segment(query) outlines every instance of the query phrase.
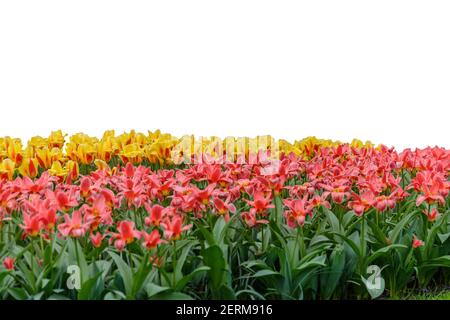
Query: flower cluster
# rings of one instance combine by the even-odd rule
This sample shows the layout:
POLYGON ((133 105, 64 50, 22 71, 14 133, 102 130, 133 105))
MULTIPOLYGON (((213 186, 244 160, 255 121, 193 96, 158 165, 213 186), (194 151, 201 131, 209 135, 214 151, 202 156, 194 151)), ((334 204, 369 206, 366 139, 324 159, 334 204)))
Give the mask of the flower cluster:
MULTIPOLYGON (((64 242, 71 239, 82 244, 84 250, 115 251, 124 252, 137 244, 151 255, 151 260, 161 266, 168 257, 161 253, 161 248, 170 247, 184 239, 195 240, 220 217, 244 234, 249 231, 255 241, 259 239, 257 234, 269 226, 271 221, 287 233, 308 228, 311 233, 309 239, 321 233, 328 236, 329 212, 334 213, 341 228, 354 218, 362 221, 358 234, 363 237, 375 237, 387 246, 393 240, 392 221, 401 221, 403 212, 419 213, 418 227, 413 233, 405 235, 411 249, 418 250, 427 244, 428 227, 448 212, 450 151, 439 147, 396 152, 393 148, 342 144, 319 147, 306 157, 292 152, 282 152, 276 172, 268 174, 261 163, 253 164, 209 161, 185 166, 156 168, 136 160, 142 154, 131 150, 138 145, 144 149, 154 145, 147 141, 171 141, 172 137, 133 134, 114 137, 112 133, 106 134, 102 140, 94 141, 83 135, 74 136, 66 146, 66 154, 61 152, 65 137, 56 133, 44 140, 35 139, 27 148, 35 148, 35 158, 21 157, 21 152, 14 153, 16 146, 14 140, 3 140, 9 156, 3 160, 0 183, 0 230, 16 230, 23 243, 39 243, 43 246, 51 246, 54 241, 64 242), (62 160, 66 165, 89 164, 97 159, 109 163, 116 154, 121 160, 114 168, 109 165, 99 166, 87 173, 63 179, 54 174, 55 162, 62 160), (11 162, 20 163, 21 176, 13 177, 6 168, 11 162), (53 156, 40 157, 42 150, 52 150, 53 156), (371 230, 367 235, 363 229, 370 226, 371 230)), ((8 250, 3 259, 4 269, 13 270, 15 262, 21 259, 8 250)), ((261 238, 261 247, 258 252, 267 248, 261 238)), ((166 152, 160 149, 157 157, 166 152)))
MULTIPOLYGON (((21 140, 8 137, 0 138, 0 177, 11 180, 17 175, 34 178, 44 171, 48 171, 51 175, 72 180, 76 179, 80 173, 80 168, 83 173, 108 166, 115 167, 118 163, 149 164, 168 165, 173 164, 174 153, 178 156, 184 152, 179 148, 187 142, 192 152, 206 153, 216 156, 231 146, 234 157, 241 156, 248 157, 250 146, 256 145, 261 139, 267 143, 266 151, 276 144, 281 152, 288 154, 292 152, 305 157, 312 157, 320 147, 338 145, 339 141, 323 140, 312 137, 290 143, 285 140, 275 141, 271 136, 265 136, 253 138, 234 138, 230 137, 222 141, 219 137, 197 139, 193 136, 184 136, 180 138, 159 131, 144 133, 131 132, 118 135, 112 130, 104 133, 101 139, 80 133, 73 135, 68 138, 60 130, 51 133, 49 137, 45 138, 38 136, 31 138, 24 148, 21 140), (242 143, 242 150, 236 150, 236 145, 242 143)), ((373 146, 370 142, 363 143, 356 139, 350 145, 355 146, 373 146)))

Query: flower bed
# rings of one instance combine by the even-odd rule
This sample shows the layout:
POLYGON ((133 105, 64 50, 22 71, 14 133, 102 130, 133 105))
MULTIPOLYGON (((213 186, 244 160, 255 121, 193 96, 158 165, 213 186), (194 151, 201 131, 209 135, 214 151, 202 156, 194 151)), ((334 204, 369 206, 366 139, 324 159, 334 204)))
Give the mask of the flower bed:
POLYGON ((33 299, 166 299, 170 298, 287 299, 375 298, 382 294, 396 298, 406 290, 448 283, 450 275, 449 173, 450 151, 442 148, 397 152, 382 146, 328 142, 313 140, 281 145, 276 171, 265 171, 272 148, 253 154, 257 160, 249 163, 252 153, 245 153, 241 163, 211 157, 209 152, 202 153, 203 161, 179 165, 171 162, 169 154, 176 144, 163 144, 160 133, 153 137, 134 134, 108 140, 108 133, 100 140, 82 143, 73 138, 64 148, 64 137, 36 139, 23 150, 16 140, 4 139, 0 186, 0 258, 4 265, 0 269, 0 298, 33 299), (104 147, 105 141, 110 141, 111 148, 104 147), (151 154, 146 148, 158 150, 151 154))

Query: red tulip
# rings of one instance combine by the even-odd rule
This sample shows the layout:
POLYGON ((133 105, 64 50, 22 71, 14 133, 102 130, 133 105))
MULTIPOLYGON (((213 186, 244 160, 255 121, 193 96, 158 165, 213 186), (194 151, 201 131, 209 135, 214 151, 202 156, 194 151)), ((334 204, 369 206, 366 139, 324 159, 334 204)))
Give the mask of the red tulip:
POLYGON ((424 242, 423 241, 419 239, 414 235, 413 238, 412 243, 412 247, 415 248, 413 249, 418 248, 424 245, 424 242))
POLYGON ((171 218, 169 218, 165 221, 160 223, 162 224, 161 225, 164 229, 164 235, 166 239, 171 240, 178 240, 180 237, 182 232, 188 230, 192 227, 192 224, 187 225, 183 227, 183 219, 178 215, 176 215, 171 218))
POLYGON ((104 234, 103 236, 102 234, 98 232, 94 235, 95 234, 91 234, 90 238, 93 246, 96 248, 99 248, 101 245, 104 238, 104 234))
POLYGON ((118 251, 122 251, 126 245, 132 243, 135 239, 139 239, 141 237, 141 233, 135 230, 135 226, 134 222, 125 220, 119 222, 117 226, 119 233, 113 233, 111 238, 110 243, 114 241, 114 245, 118 251))
POLYGON ((62 236, 66 237, 69 236, 75 238, 81 237, 85 235, 85 234, 89 228, 90 223, 87 222, 85 217, 83 218, 81 210, 76 210, 72 212, 72 217, 67 214, 64 217, 66 223, 59 224, 58 229, 62 236))
POLYGON ((3 265, 6 269, 10 271, 14 270, 14 264, 16 260, 15 258, 7 257, 3 260, 3 265))
POLYGON ((149 234, 144 231, 143 230, 142 235, 144 240, 143 244, 145 248, 150 249, 155 248, 161 241, 160 235, 159 231, 155 229, 149 234))
POLYGON ((146 225, 149 226, 153 225, 155 226, 159 226, 162 218, 163 217, 164 207, 157 205, 151 206, 147 203, 144 204, 146 211, 150 213, 150 216, 145 218, 144 220, 146 225))

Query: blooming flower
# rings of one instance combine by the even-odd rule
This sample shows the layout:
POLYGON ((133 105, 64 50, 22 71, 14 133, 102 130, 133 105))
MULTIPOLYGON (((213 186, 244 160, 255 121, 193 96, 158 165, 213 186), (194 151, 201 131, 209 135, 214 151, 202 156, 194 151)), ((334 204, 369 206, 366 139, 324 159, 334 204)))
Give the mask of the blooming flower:
POLYGON ((255 192, 253 201, 252 201, 245 199, 246 202, 255 209, 257 213, 265 213, 267 209, 274 208, 274 206, 272 203, 271 196, 270 194, 266 196, 261 192, 255 192))
POLYGON ((167 218, 164 222, 161 222, 161 225, 164 229, 164 235, 166 239, 171 240, 178 240, 180 237, 182 232, 185 231, 189 230, 192 226, 192 224, 187 225, 183 226, 183 220, 180 215, 176 215, 171 218, 167 218))
POLYGON ((144 231, 141 233, 143 237, 144 240, 143 245, 145 248, 150 249, 155 248, 161 241, 161 239, 159 231, 155 229, 149 234, 144 231))
POLYGON ((147 203, 144 204, 146 211, 150 213, 150 216, 145 218, 144 220, 146 225, 149 226, 153 225, 155 226, 159 226, 162 218, 163 216, 164 207, 157 205, 151 206, 147 203))
POLYGON ((251 228, 256 227, 262 224, 268 224, 269 222, 268 220, 264 219, 257 219, 256 212, 257 211, 253 208, 247 212, 243 212, 242 211, 241 216, 244 220, 247 226, 251 228))
POLYGON ((69 236, 75 238, 81 237, 85 235, 85 234, 89 228, 90 223, 86 222, 86 219, 84 219, 80 210, 76 210, 72 212, 72 217, 67 214, 64 215, 65 222, 59 225, 58 229, 62 236, 66 237, 69 236))
POLYGON ((15 258, 7 257, 3 259, 3 265, 6 269, 10 271, 14 270, 14 264, 16 260, 15 258))
POLYGON ((131 244, 135 239, 139 239, 142 234, 135 229, 135 225, 133 221, 123 220, 125 221, 120 221, 117 225, 118 233, 113 233, 109 243, 113 242, 117 250, 122 251, 127 244, 131 244))
POLYGON ((414 235, 413 238, 412 243, 412 247, 415 248, 413 249, 418 248, 424 245, 424 242, 423 241, 419 239, 414 235))
POLYGON ((432 210, 423 210, 423 212, 427 217, 430 222, 434 222, 439 215, 439 214, 438 210, 435 208, 430 209, 432 210))
POLYGON ((91 234, 90 237, 92 245, 96 248, 99 248, 101 245, 104 238, 104 234, 103 236, 102 234, 98 232, 95 234, 91 234))

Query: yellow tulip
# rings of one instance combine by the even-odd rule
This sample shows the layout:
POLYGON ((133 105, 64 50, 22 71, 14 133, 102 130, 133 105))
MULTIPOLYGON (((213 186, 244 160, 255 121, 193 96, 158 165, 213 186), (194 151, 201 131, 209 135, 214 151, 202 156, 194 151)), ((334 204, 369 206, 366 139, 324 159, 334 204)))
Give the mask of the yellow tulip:
POLYGON ((142 159, 144 155, 143 151, 138 144, 128 144, 123 147, 122 150, 119 155, 123 162, 128 163, 126 162, 130 162, 134 164, 138 164, 142 162, 142 159))
POLYGON ((52 131, 47 140, 48 142, 48 146, 50 149, 53 148, 62 148, 65 142, 65 138, 66 134, 63 134, 61 130, 56 130, 58 131, 52 131))
POLYGON ((67 176, 68 172, 68 170, 67 169, 62 167, 61 162, 57 161, 55 161, 54 163, 53 161, 51 168, 48 170, 49 172, 52 176, 63 177, 67 176))
POLYGON ((14 175, 15 169, 15 163, 10 159, 4 159, 0 164, 0 178, 7 178, 8 180, 12 180, 14 175))
POLYGON ((73 180, 77 179, 79 176, 79 166, 78 162, 68 160, 65 167, 68 172, 68 176, 73 180))
POLYGON ((100 141, 97 145, 97 158, 105 161, 108 162, 110 161, 112 156, 116 154, 116 152, 120 150, 119 149, 117 143, 112 139, 114 138, 108 138, 105 140, 100 141))
POLYGON ((39 165, 45 169, 47 169, 51 167, 53 162, 55 161, 59 161, 62 159, 62 155, 61 150, 57 148, 53 148, 50 150, 46 147, 44 147, 44 148, 36 150, 35 155, 35 156, 39 163, 39 165))
POLYGON ((79 145, 77 151, 76 156, 77 154, 77 159, 83 164, 88 164, 92 163, 95 158, 96 152, 95 148, 92 144, 88 144, 84 143, 79 145))
POLYGON ((7 157, 16 163, 17 166, 20 166, 24 157, 23 155, 22 146, 20 140, 14 139, 9 138, 7 142, 6 141, 7 149, 7 157))
POLYGON ((38 172, 39 165, 37 160, 33 158, 25 158, 19 168, 19 172, 22 176, 27 177, 34 178, 37 176, 38 172))

